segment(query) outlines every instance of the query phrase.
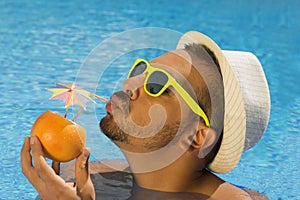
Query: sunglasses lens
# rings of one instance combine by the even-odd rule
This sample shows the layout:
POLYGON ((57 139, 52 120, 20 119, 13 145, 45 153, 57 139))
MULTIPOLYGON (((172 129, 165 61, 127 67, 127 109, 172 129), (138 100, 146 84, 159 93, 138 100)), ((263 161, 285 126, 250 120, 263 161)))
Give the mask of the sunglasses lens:
POLYGON ((146 70, 147 66, 145 62, 139 62, 134 68, 131 72, 129 76, 129 78, 132 77, 136 76, 141 74, 146 70))
POLYGON ((160 92, 164 86, 168 81, 168 79, 167 75, 162 72, 158 71, 155 71, 150 75, 146 84, 146 87, 149 93, 154 94, 156 94, 160 92))

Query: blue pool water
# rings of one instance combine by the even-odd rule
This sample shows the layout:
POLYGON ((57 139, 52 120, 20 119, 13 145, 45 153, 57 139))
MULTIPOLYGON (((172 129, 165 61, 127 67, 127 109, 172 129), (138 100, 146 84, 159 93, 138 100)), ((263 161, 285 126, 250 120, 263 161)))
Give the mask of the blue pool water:
MULTIPOLYGON (((119 1, 72 1, 68 2, 58 1, 2 1, 0 3, 0 111, 1 116, 0 121, 0 199, 33 199, 37 194, 35 190, 22 175, 19 155, 24 137, 29 135, 32 124, 41 113, 49 109, 62 113, 64 110, 62 102, 48 100, 51 94, 45 88, 52 87, 57 82, 67 83, 75 80, 81 65, 92 49, 101 42, 121 32, 142 27, 158 27, 172 29, 183 33, 190 30, 198 30, 210 36, 224 49, 230 49, 251 51, 258 56, 264 68, 270 88, 272 105, 270 121, 267 130, 259 144, 252 149, 244 153, 238 166, 231 172, 221 177, 228 181, 239 185, 243 185, 266 194, 271 199, 299 199, 300 175, 299 168, 300 152, 299 148, 300 114, 300 55, 299 38, 300 28, 299 1, 295 0, 279 1, 248 1, 244 0, 222 1, 218 0, 208 1, 173 1, 173 3, 159 1, 148 3, 144 1, 129 1, 126 5, 119 1)), ((90 135, 97 137, 98 145, 89 143, 93 148, 95 159, 117 158, 122 156, 114 145, 100 134, 96 122, 85 121, 81 118, 81 124, 87 128, 90 135)), ((133 60, 129 59, 121 61, 115 61, 116 67, 114 71, 107 71, 106 78, 102 78, 102 86, 95 92, 108 98, 113 89, 120 87, 114 81, 128 71, 133 60)), ((104 104, 99 102, 96 107, 96 118, 100 119, 104 114, 104 104)), ((88 115, 95 107, 91 106, 84 112, 88 115)), ((143 55, 150 60, 156 53, 143 55)))

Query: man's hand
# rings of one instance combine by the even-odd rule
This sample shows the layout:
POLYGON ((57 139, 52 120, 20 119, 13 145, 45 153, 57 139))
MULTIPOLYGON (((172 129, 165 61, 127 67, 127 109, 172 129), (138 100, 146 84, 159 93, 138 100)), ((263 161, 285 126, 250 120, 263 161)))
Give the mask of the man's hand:
POLYGON ((40 195, 43 200, 54 199, 95 199, 95 193, 93 185, 90 178, 88 167, 88 159, 90 153, 88 149, 84 149, 83 153, 76 159, 75 168, 76 184, 66 183, 59 175, 59 163, 53 163, 54 169, 51 168, 47 163, 44 156, 41 144, 37 137, 26 137, 21 151, 22 172, 36 189, 40 195), (30 154, 30 150, 32 151, 32 155, 30 154))

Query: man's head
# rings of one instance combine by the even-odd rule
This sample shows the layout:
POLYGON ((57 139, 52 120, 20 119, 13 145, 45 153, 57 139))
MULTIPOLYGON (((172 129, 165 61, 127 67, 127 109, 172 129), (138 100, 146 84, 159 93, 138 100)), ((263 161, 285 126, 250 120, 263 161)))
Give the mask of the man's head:
POLYGON ((164 91, 160 96, 156 97, 151 96, 145 91, 144 84, 147 73, 143 73, 125 80, 123 86, 123 92, 118 92, 113 94, 111 99, 112 103, 107 106, 108 115, 101 120, 100 126, 103 132, 117 144, 121 148, 127 151, 143 153, 155 151, 162 148, 171 143, 175 145, 184 144, 185 148, 191 150, 200 150, 201 148, 205 155, 209 153, 216 141, 222 130, 223 124, 224 107, 222 78, 219 71, 218 64, 214 58, 214 56, 207 48, 194 44, 185 47, 185 49, 168 52, 152 60, 150 63, 151 67, 162 69, 167 72, 172 76, 203 110, 210 122, 210 127, 208 127, 202 117, 197 116, 186 103, 177 89, 171 86, 164 91), (212 105, 212 98, 217 99, 218 105, 212 105))

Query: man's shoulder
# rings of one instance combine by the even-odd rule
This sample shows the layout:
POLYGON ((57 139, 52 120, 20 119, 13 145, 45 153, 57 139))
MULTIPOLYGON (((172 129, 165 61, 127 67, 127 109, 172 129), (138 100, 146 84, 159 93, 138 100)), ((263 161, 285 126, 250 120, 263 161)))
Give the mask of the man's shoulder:
POLYGON ((251 198, 249 194, 245 191, 240 188, 236 187, 233 185, 229 183, 225 182, 221 183, 221 185, 220 183, 211 196, 211 199, 223 199, 240 200, 251 200, 251 198))
POLYGON ((238 187, 229 183, 225 182, 221 184, 212 196, 213 199, 219 199, 244 200, 268 200, 268 198, 264 195, 256 191, 252 190, 242 187, 238 187))
POLYGON ((257 191, 246 188, 243 189, 248 192, 251 196, 253 200, 268 200, 268 197, 261 193, 257 192, 257 191))

